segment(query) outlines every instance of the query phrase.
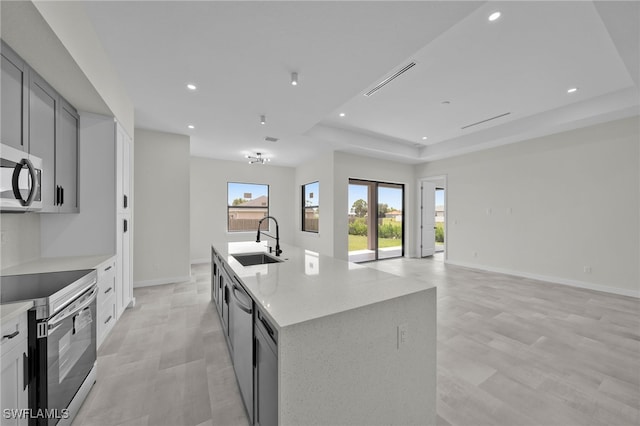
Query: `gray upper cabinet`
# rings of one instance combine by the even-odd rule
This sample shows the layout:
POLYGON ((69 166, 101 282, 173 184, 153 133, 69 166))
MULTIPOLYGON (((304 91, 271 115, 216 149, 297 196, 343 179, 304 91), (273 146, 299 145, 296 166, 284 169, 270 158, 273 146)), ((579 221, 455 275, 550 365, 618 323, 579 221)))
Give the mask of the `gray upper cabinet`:
POLYGON ((1 46, 1 131, 2 143, 29 153, 42 159, 42 213, 75 213, 79 212, 78 183, 79 116, 76 110, 8 46, 2 41, 1 46))
POLYGON ((43 205, 42 212, 58 212, 58 206, 59 190, 56 186, 55 174, 56 170, 55 164, 56 154, 56 114, 58 107, 58 95, 42 78, 32 71, 30 75, 29 102, 29 135, 30 153, 43 160, 42 177, 42 201, 43 205))
POLYGON ((42 179, 42 198, 43 206, 41 212, 46 213, 75 213, 79 211, 78 194, 78 155, 79 133, 79 116, 76 110, 55 91, 45 80, 31 69, 29 75, 28 110, 28 120, 29 152, 43 160, 42 179))
POLYGON ((28 112, 27 108, 28 90, 28 75, 27 66, 21 58, 2 41, 1 48, 1 74, 0 78, 1 120, 1 143, 5 144, 24 151, 28 152, 29 148, 28 141, 28 112))
POLYGON ((70 104, 60 97, 59 104, 59 109, 57 126, 56 145, 56 187, 60 187, 59 208, 59 212, 70 213, 78 212, 78 153, 79 131, 79 116, 76 110, 70 104))

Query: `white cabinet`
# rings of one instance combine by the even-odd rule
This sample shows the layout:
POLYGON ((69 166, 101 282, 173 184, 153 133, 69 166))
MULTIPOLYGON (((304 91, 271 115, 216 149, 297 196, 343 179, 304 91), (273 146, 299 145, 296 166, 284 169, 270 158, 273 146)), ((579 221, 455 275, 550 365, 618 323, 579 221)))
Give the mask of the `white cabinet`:
POLYGON ((116 156, 117 160, 116 179, 117 229, 117 236, 116 243, 118 272, 116 298, 116 310, 119 317, 129 304, 134 303, 133 294, 132 251, 132 177, 132 146, 131 139, 120 125, 116 123, 116 156))
POLYGON ((8 321, 3 321, 1 335, 1 353, 0 357, 1 373, 1 385, 0 394, 2 413, 1 425, 27 425, 29 419, 19 412, 28 408, 28 392, 25 366, 29 365, 26 360, 28 351, 27 344, 27 313, 25 312, 19 316, 8 321))
POLYGON ((97 344, 98 349, 115 324, 117 319, 116 304, 116 280, 117 270, 115 257, 106 261, 97 267, 98 292, 97 305, 97 344))

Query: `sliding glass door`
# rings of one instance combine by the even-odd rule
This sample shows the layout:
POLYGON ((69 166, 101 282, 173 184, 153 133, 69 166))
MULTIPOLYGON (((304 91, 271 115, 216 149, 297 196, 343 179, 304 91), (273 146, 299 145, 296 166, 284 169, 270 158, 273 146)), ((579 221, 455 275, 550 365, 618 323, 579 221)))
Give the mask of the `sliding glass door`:
POLYGON ((349 184, 349 246, 348 251, 349 261, 360 262, 377 260, 403 256, 404 252, 403 237, 404 233, 403 220, 404 198, 404 185, 398 184, 350 179, 349 184))

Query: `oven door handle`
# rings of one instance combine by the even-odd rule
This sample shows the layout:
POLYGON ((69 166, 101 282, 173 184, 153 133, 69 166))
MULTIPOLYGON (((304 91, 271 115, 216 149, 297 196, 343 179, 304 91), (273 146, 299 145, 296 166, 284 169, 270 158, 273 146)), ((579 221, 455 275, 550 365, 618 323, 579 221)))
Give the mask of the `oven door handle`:
POLYGON ((59 323, 70 316, 74 315, 75 313, 79 312, 91 304, 96 299, 98 291, 98 287, 94 286, 92 290, 85 296, 81 296, 82 300, 79 306, 73 305, 65 309, 57 314, 48 321, 48 325, 49 329, 53 328, 59 323))

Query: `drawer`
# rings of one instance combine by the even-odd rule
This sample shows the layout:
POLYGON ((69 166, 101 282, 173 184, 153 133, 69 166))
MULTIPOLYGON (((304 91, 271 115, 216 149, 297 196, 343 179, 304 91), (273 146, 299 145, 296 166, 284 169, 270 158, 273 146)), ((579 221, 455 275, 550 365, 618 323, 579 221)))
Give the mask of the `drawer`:
POLYGON ((115 295, 111 294, 103 303, 98 305, 97 317, 97 345, 100 346, 105 338, 114 326, 116 321, 116 300, 115 295))
POLYGON ((99 265, 97 269, 97 279, 99 283, 103 278, 111 275, 115 275, 116 264, 116 260, 114 256, 114 258, 108 260, 99 265))
POLYGON ((1 327, 0 338, 1 354, 3 355, 27 339, 27 334, 28 330, 27 323, 27 314, 26 312, 8 321, 3 321, 1 327))
POLYGON ((115 285, 116 283, 116 265, 115 260, 101 264, 97 272, 99 277, 97 277, 99 290, 97 302, 98 306, 105 302, 105 300, 115 293, 116 289, 115 285))

